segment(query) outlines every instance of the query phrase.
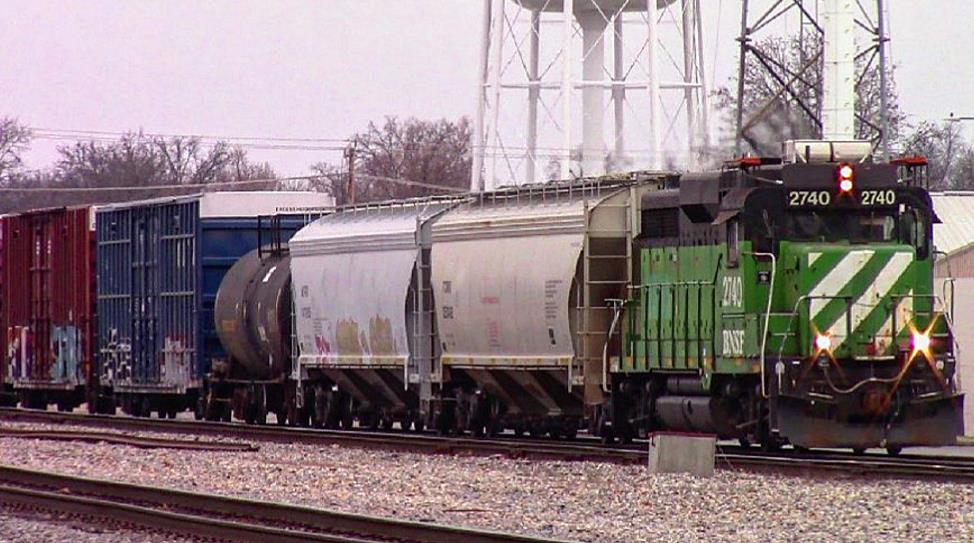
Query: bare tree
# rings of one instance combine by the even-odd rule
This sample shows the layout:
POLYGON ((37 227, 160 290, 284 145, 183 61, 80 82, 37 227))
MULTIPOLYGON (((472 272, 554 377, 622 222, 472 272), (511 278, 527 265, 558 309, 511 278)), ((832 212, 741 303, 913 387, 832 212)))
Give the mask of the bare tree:
POLYGON ((928 172, 931 188, 937 190, 974 189, 974 149, 963 137, 960 125, 951 122, 937 123, 925 121, 917 125, 904 141, 903 150, 905 154, 925 156, 929 160, 928 172))
POLYGON ((203 186, 223 182, 267 179, 271 181, 237 186, 225 185, 218 187, 223 190, 277 189, 276 175, 269 165, 250 163, 244 150, 219 142, 210 146, 194 138, 158 138, 130 132, 116 141, 81 141, 58 149, 60 157, 51 169, 41 172, 20 173, 5 180, 7 188, 66 188, 97 189, 120 187, 114 191, 55 191, 12 193, 0 204, 0 211, 140 199, 158 196, 198 192, 203 186), (159 190, 125 190, 121 187, 150 187, 159 186, 159 190))
POLYGON ((20 123, 17 119, 3 116, 0 120, 0 179, 7 181, 11 174, 22 166, 22 153, 29 147, 31 139, 31 132, 28 127, 20 123))
POLYGON ((314 177, 310 179, 307 185, 306 189, 333 195, 336 205, 344 205, 349 203, 348 192, 348 176, 338 167, 332 164, 324 162, 320 162, 311 166, 314 177))
POLYGON ((445 192, 429 187, 434 185, 447 188, 466 189, 469 185, 471 166, 470 140, 471 128, 469 120, 465 117, 456 122, 445 120, 425 121, 412 118, 402 121, 394 117, 387 117, 382 126, 370 123, 366 131, 353 137, 356 150, 356 199, 360 201, 421 196, 445 192), (389 179, 413 182, 395 182, 389 179))

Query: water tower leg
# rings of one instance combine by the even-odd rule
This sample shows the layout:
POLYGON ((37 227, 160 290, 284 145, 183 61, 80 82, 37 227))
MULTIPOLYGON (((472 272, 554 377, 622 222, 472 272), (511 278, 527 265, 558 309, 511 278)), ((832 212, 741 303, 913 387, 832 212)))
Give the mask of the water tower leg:
POLYGON ((612 94, 615 118, 614 127, 615 131, 614 152, 614 165, 617 169, 625 164, 624 128, 625 106, 625 95, 626 91, 624 83, 625 75, 623 33, 623 13, 617 13, 613 22, 614 48, 614 84, 612 94))
POLYGON ((697 146, 696 135, 696 119, 695 88, 692 86, 696 84, 694 74, 695 70, 694 61, 694 43, 695 29, 693 23, 693 15, 692 4, 690 0, 681 0, 684 74, 684 97, 686 110, 687 128, 687 146, 689 150, 687 165, 691 169, 695 167, 697 146))
POLYGON ((582 29, 583 53, 583 67, 582 112, 583 116, 582 131, 582 173, 587 176, 601 174, 604 170, 605 147, 604 140, 604 98, 605 90, 600 83, 604 78, 605 61, 604 50, 604 38, 607 22, 600 12, 586 12, 578 15, 578 19, 582 29))
POLYGON ((529 40, 528 76, 529 81, 528 96, 528 107, 526 137, 526 183, 535 183, 537 156, 536 152, 538 123, 538 108, 540 96, 539 65, 540 37, 540 11, 531 11, 531 34, 529 40))
POLYGON ((574 61, 572 53, 572 46, 574 14, 574 0, 563 0, 562 23, 563 36, 562 41, 562 79, 561 84, 562 114, 563 158, 561 162, 561 179, 567 179, 571 177, 572 143, 572 100, 573 94, 572 65, 574 61))
POLYGON ((493 0, 483 0, 483 22, 481 38, 479 79, 476 95, 477 99, 472 146, 472 162, 470 192, 478 192, 483 190, 483 171, 485 136, 486 96, 487 75, 489 54, 491 15, 491 5, 493 0))
POLYGON ((710 138, 709 109, 709 95, 710 89, 706 75, 703 43, 702 14, 700 7, 700 0, 694 0, 694 11, 696 31, 696 64, 699 71, 700 95, 700 131, 702 138, 702 145, 704 150, 709 152, 711 142, 710 138))
POLYGON ((505 0, 494 0, 492 32, 493 43, 491 46, 493 55, 491 77, 491 87, 493 91, 493 103, 491 129, 487 138, 487 142, 491 143, 492 150, 490 158, 487 162, 487 174, 484 184, 485 190, 490 191, 496 189, 496 168, 500 149, 498 131, 501 95, 501 77, 502 73, 505 15, 505 0))
POLYGON ((661 153, 661 139, 663 119, 661 113, 660 86, 659 47, 658 21, 654 2, 650 1, 647 5, 647 52, 650 75, 648 85, 650 105, 650 139, 651 167, 655 170, 661 170, 663 163, 661 153))

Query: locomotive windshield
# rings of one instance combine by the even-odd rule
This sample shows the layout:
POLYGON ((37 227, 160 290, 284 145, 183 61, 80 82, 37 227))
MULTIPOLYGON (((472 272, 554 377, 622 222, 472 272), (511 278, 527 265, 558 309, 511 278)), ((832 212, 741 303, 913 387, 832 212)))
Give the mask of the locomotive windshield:
POLYGON ((922 203, 905 198, 895 206, 877 207, 847 207, 839 209, 830 207, 810 208, 792 208, 768 205, 766 198, 749 199, 744 211, 745 235, 759 251, 776 251, 781 240, 818 243, 899 243, 916 247, 919 258, 923 258, 927 252, 930 229, 930 213, 922 203))

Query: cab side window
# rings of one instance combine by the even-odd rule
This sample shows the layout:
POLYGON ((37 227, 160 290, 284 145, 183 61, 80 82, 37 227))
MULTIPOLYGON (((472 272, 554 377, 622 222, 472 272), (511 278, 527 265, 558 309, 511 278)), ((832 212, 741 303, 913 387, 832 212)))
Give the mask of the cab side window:
POLYGON ((739 264, 740 250, 740 227, 738 219, 733 219, 726 222, 726 237, 728 260, 728 267, 735 267, 739 264))

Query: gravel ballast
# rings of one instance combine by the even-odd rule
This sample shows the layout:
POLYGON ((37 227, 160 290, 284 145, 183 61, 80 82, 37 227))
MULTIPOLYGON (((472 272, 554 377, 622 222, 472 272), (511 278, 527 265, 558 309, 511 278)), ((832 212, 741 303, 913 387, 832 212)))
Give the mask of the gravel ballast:
POLYGON ((164 541, 168 543, 191 543, 192 540, 158 532, 143 531, 100 525, 92 525, 79 518, 39 512, 18 512, 0 511, 0 541, 7 543, 101 543, 109 542, 116 543, 158 543, 164 541))
POLYGON ((649 474, 645 467, 585 462, 518 460, 499 457, 442 456, 303 444, 260 443, 259 452, 240 453, 145 450, 110 445, 21 439, 0 439, 0 463, 63 473, 298 504, 392 517, 484 528, 572 540, 622 542, 735 540, 740 542, 814 540, 825 541, 974 541, 974 485, 839 476, 802 477, 719 470, 713 478, 649 474))

